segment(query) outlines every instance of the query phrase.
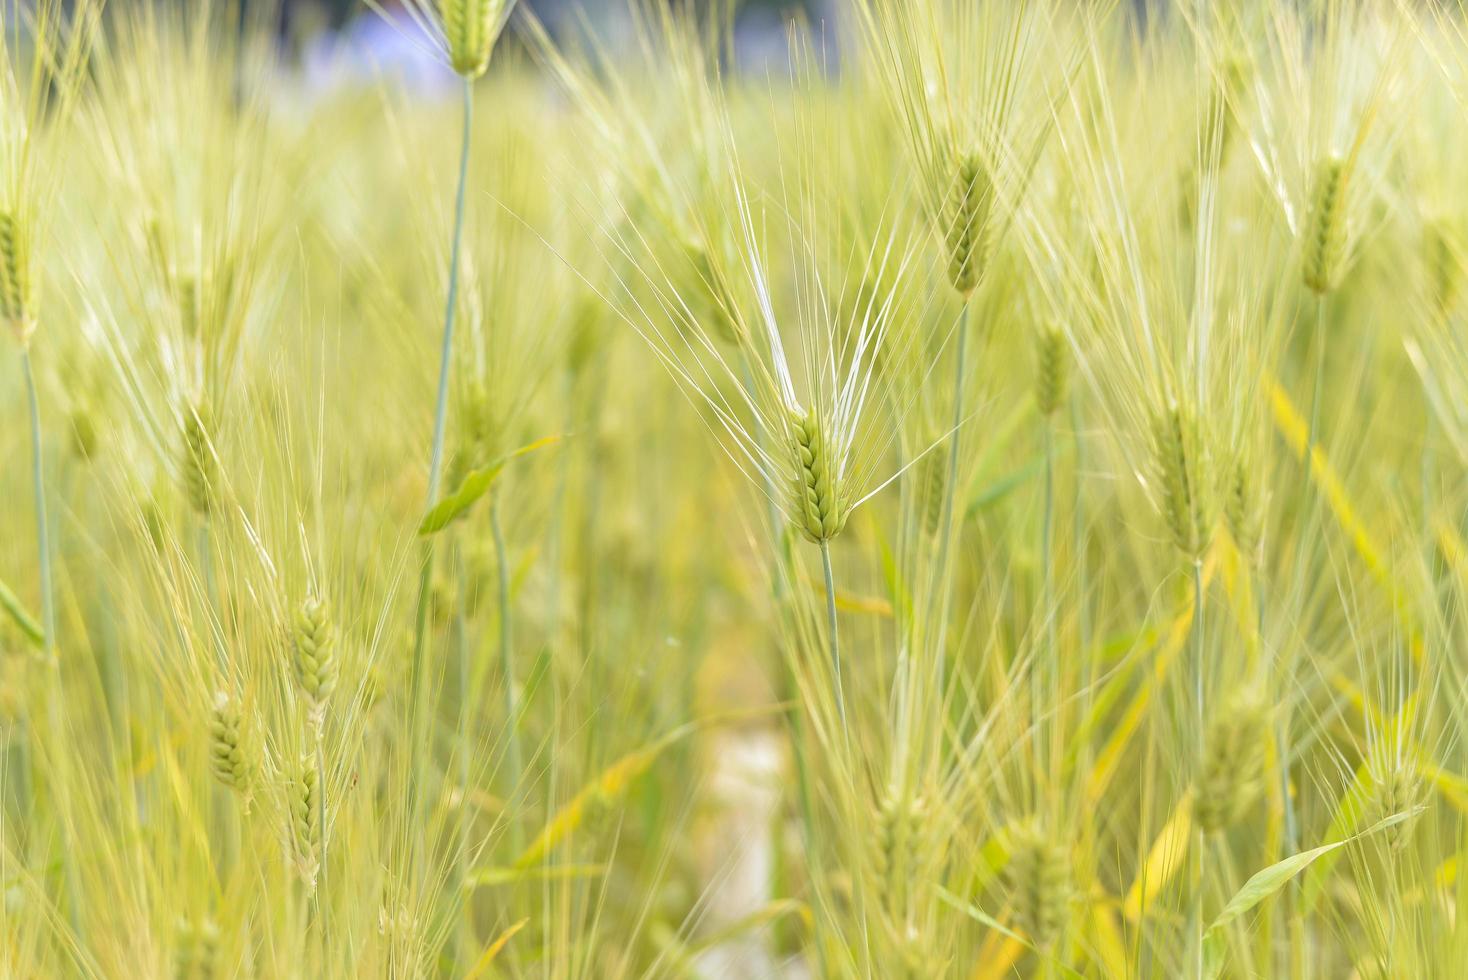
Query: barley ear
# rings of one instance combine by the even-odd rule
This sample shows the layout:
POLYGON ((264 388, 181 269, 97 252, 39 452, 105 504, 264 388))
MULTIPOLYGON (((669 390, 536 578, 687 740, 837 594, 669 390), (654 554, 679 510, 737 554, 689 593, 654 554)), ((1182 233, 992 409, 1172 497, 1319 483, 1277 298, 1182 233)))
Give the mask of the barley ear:
POLYGON ((323 721, 327 702, 338 681, 338 665, 335 648, 335 634, 327 603, 319 597, 310 596, 300 605, 293 619, 291 635, 294 673, 301 690, 309 705, 311 721, 318 731, 323 721))
POLYGON ((1206 833, 1217 833, 1240 821, 1248 812, 1262 790, 1262 769, 1263 749, 1268 727, 1267 713, 1263 705, 1253 696, 1241 694, 1228 699, 1207 727, 1201 768, 1194 787, 1193 811, 1198 827, 1206 833))
POLYGON ((1160 489, 1159 501, 1163 516, 1177 549, 1189 560, 1198 561, 1207 549, 1212 531, 1203 447, 1197 422, 1191 413, 1174 402, 1170 407, 1153 415, 1152 432, 1155 470, 1160 489))
POLYGON ((319 872, 321 850, 320 795, 322 791, 314 761, 309 757, 305 757, 289 783, 289 849, 294 864, 308 890, 314 890, 319 872))
POLYGON ((219 928, 211 918, 206 916, 197 920, 186 917, 179 919, 176 925, 176 933, 174 959, 175 968, 173 976, 179 980, 211 980, 218 975, 218 951, 220 940, 219 928))
POLYGON ((213 506, 213 494, 216 472, 212 433, 212 415, 206 403, 201 402, 186 410, 183 421, 183 474, 186 493, 191 506, 200 516, 208 516, 213 506))
POLYGON ((1036 948, 1045 949, 1058 937, 1066 925, 1072 882, 1068 850, 1064 844, 1047 831, 1038 820, 1023 823, 1013 831, 1010 842, 1010 853, 1004 876, 1015 924, 1030 940, 1036 948))
POLYGON ((1036 406, 1043 417, 1052 417, 1059 409, 1066 398, 1067 364, 1064 334, 1052 324, 1041 329, 1037 337, 1035 390, 1036 406))
POLYGON ((1321 164, 1315 177, 1305 231, 1302 273, 1304 284, 1317 295, 1323 295, 1335 287, 1345 256, 1347 228, 1346 202, 1347 170, 1340 157, 1331 156, 1321 164))
POLYGON ((833 466, 828 435, 817 416, 814 408, 802 415, 792 412, 790 421, 796 459, 795 523, 808 540, 818 543, 831 539, 843 529, 847 517, 838 478, 833 466))
POLYGON ((216 694, 209 721, 211 769, 218 780, 227 787, 245 796, 247 801, 253 780, 254 765, 243 735, 243 718, 240 703, 224 691, 220 691, 216 694))
POLYGON ((16 212, 0 212, 0 319, 4 320, 22 346, 27 344, 34 329, 29 251, 23 227, 16 212))
POLYGON ((977 154, 970 154, 959 161, 950 193, 946 218, 945 239, 949 255, 948 275, 954 288, 964 296, 971 295, 980 283, 988 257, 988 211, 991 205, 991 188, 987 172, 977 154))
POLYGON ((441 0, 440 9, 444 33, 453 70, 466 79, 478 78, 487 69, 493 45, 500 0, 441 0))

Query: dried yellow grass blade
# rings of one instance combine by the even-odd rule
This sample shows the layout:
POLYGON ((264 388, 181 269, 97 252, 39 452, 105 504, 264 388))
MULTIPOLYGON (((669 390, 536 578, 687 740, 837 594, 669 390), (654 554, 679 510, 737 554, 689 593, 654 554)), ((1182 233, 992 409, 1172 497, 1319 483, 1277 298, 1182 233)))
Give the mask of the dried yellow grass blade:
POLYGON ((1181 868, 1187 853, 1192 832, 1191 792, 1181 797, 1168 821, 1156 837, 1138 877, 1127 894, 1123 907, 1123 913, 1129 921, 1139 922, 1155 899, 1181 868))
POLYGON ((512 937, 522 929, 530 920, 526 917, 513 924, 503 932, 486 948, 469 972, 465 975, 465 980, 478 980, 487 970, 512 937))

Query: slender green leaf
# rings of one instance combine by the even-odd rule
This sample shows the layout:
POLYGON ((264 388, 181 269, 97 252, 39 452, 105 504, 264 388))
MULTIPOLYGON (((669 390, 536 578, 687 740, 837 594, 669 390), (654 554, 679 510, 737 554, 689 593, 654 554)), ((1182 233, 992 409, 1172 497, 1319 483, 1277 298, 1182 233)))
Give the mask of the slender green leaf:
POLYGON ((45 641, 44 634, 38 622, 23 606, 20 599, 0 580, 0 605, 15 623, 27 639, 38 648, 43 648, 45 641))

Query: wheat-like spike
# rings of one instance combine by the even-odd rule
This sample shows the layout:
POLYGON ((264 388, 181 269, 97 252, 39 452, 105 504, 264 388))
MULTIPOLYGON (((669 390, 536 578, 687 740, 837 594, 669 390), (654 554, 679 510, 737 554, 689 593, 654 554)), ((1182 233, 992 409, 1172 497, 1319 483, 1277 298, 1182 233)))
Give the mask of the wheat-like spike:
POLYGON ((1045 830, 1039 821, 1027 821, 1015 829, 1010 840, 1010 855, 1005 870, 1005 880, 1016 925, 1037 948, 1046 949, 1065 928, 1072 885, 1072 878, 1068 848, 1045 830))
POLYGON ((1267 712, 1259 700, 1247 695, 1238 695, 1228 700, 1209 724, 1205 735, 1204 754, 1194 788, 1194 816, 1198 827, 1209 834, 1221 831, 1241 820, 1258 796, 1262 787, 1263 749, 1267 734, 1267 712))
POLYGON ((320 801, 321 788, 314 761, 309 756, 303 759, 289 785, 289 847, 293 862, 308 890, 314 890, 319 872, 321 850, 320 801))
POLYGON ((243 736, 243 716, 239 702, 224 691, 219 691, 212 706, 209 725, 211 769, 220 782, 235 791, 248 796, 253 781, 254 764, 243 736))
POLYGON ((0 319, 4 320, 22 345, 27 344, 34 329, 29 252, 26 236, 19 220, 14 212, 0 212, 0 319))
MULTIPOLYGON (((899 903, 908 883, 912 880, 919 863, 923 844, 924 802, 920 799, 905 799, 895 793, 887 792, 876 809, 876 831, 873 846, 873 869, 881 885, 883 895, 890 902, 899 903)), ((900 916, 903 910, 899 907, 892 907, 893 916, 900 916)))
MULTIPOLYGON (((1411 811, 1422 803, 1426 795, 1423 778, 1417 766, 1407 759, 1394 759, 1386 765, 1385 770, 1377 775, 1375 782, 1375 807, 1379 819, 1411 811)), ((1404 850, 1410 842, 1414 821, 1408 819, 1389 828, 1388 837, 1391 848, 1396 851, 1404 850)))
POLYGON ((319 726, 324 714, 327 702, 338 681, 338 666, 335 648, 335 632, 326 601, 316 596, 310 596, 301 603, 293 619, 291 634, 294 672, 298 683, 309 704, 313 723, 319 726))
POLYGON ((213 505, 213 487, 215 479, 215 460, 212 443, 212 416, 205 402, 201 402, 185 412, 183 423, 183 474, 186 492, 191 506, 199 515, 209 515, 213 505))
POLYGON ((494 41, 500 0, 441 0, 440 7, 443 29, 453 70, 467 79, 478 78, 487 69, 494 41))
POLYGON ((837 474, 833 472, 828 438, 814 410, 802 414, 791 412, 791 425, 796 457, 795 511, 798 529, 811 541, 817 543, 831 539, 843 529, 847 515, 837 474))
POLYGON ((1175 544, 1185 557, 1196 562, 1207 548, 1211 534, 1205 463, 1198 426, 1192 415, 1176 403, 1154 416, 1152 430, 1156 472, 1160 487, 1160 502, 1164 518, 1175 544))
POLYGON ((992 195, 987 171, 977 153, 962 158, 958 163, 951 193, 945 238, 949 254, 949 278, 955 289, 964 296, 971 295, 980 283, 988 259, 989 239, 989 211, 992 195))
POLYGON ((1041 329, 1037 336, 1035 392, 1036 404, 1041 416, 1052 417, 1058 410, 1066 398, 1067 375, 1067 365, 1064 335, 1057 326, 1051 324, 1041 329))
POLYGON ((1305 231, 1303 263, 1303 279, 1306 286, 1315 293, 1322 295, 1334 288, 1345 256, 1347 230, 1346 197, 1347 171, 1343 160, 1332 155, 1321 164, 1316 174, 1305 231))
POLYGON ((920 459, 916 469, 918 490, 921 495, 923 526, 929 536, 937 535, 941 522, 945 488, 947 484, 949 447, 946 441, 937 444, 920 459))
POLYGON ((1224 510, 1225 520, 1229 531, 1239 552, 1247 562, 1253 563, 1258 561, 1262 534, 1262 510, 1256 476, 1247 455, 1240 454, 1235 460, 1227 489, 1224 510))
POLYGON ((174 977, 178 980, 210 980, 218 975, 218 950, 220 939, 219 928, 213 920, 207 916, 197 921, 187 917, 178 919, 176 927, 176 942, 174 958, 174 977))

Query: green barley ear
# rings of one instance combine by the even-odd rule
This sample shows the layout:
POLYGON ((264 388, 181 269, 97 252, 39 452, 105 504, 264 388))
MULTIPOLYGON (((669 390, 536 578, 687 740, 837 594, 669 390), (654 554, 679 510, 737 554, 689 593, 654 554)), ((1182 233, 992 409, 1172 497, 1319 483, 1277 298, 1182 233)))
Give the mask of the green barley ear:
POLYGON ((200 516, 207 516, 213 508, 213 489, 216 475, 215 460, 212 442, 212 415, 206 403, 202 402, 185 411, 183 422, 184 453, 183 464, 183 473, 186 492, 191 506, 200 516))
POLYGON ((922 516, 924 530, 930 536, 935 536, 940 528, 945 489, 947 482, 950 447, 945 440, 934 445, 919 461, 916 468, 918 491, 921 495, 922 516))
POLYGON ((312 723, 319 727, 324 717, 327 702, 338 681, 338 665, 335 648, 335 634, 327 603, 318 597, 310 596, 300 605, 293 619, 291 634, 295 677, 308 703, 312 723))
POLYGON ((1228 700, 1207 727, 1201 769, 1194 787, 1194 817, 1200 829, 1207 833, 1219 832, 1238 822, 1246 815, 1261 791, 1263 751, 1268 732, 1267 711, 1254 696, 1240 694, 1228 700))
POLYGON ((988 257, 988 211, 991 200, 991 187, 986 169, 977 154, 970 154, 959 161, 949 199, 947 226, 945 237, 949 255, 949 278, 955 289, 964 296, 972 294, 981 280, 988 257))
POLYGON ((1016 926, 1027 936, 1036 948, 1045 949, 1060 935, 1066 923, 1072 883, 1068 849, 1046 831, 1038 821, 1028 821, 1014 830, 1010 842, 1010 853, 1004 877, 1016 926))
POLYGON ((837 475, 833 470, 828 435, 813 409, 802 415, 793 411, 790 417, 796 457, 795 513, 797 526, 809 541, 819 543, 831 539, 843 529, 847 516, 837 475))
POLYGON ((1239 552, 1247 562, 1252 564, 1258 561, 1262 536, 1262 502, 1257 479, 1253 471, 1250 459, 1244 454, 1240 454, 1235 460, 1229 479, 1224 509, 1225 519, 1230 534, 1239 552))
POLYGON ((1345 257, 1347 226, 1346 203, 1347 171, 1343 160, 1332 155, 1321 164, 1315 177, 1305 231, 1303 262, 1303 281, 1307 288, 1322 296, 1334 288, 1345 257))
POLYGON ((207 916, 197 921, 187 917, 178 919, 176 927, 175 965, 174 976, 177 980, 211 980, 218 975, 218 949, 220 941, 219 929, 212 919, 207 916))
POLYGON ((219 691, 212 706, 209 725, 211 769, 218 780, 227 787, 248 797, 253 782, 254 765, 243 735, 243 719, 240 703, 224 691, 219 691))
POLYGON ((466 79, 478 78, 487 69, 498 26, 497 22, 503 0, 440 0, 440 11, 452 69, 466 79))
POLYGON ((34 329, 32 306, 31 272, 28 246, 24 230, 16 212, 0 212, 0 319, 4 320, 22 346, 27 344, 34 329))
POLYGON ((1196 420, 1190 413, 1175 403, 1153 416, 1152 431, 1155 470, 1160 489, 1160 503, 1164 518, 1176 546, 1185 557, 1196 562, 1207 549, 1211 533, 1205 463, 1201 437, 1196 420))
MULTIPOLYGON (((903 799, 897 794, 888 791, 877 808, 875 839, 873 843, 873 868, 884 896, 892 902, 900 903, 903 891, 914 877, 921 853, 923 826, 925 812, 922 800, 903 799)), ((899 907, 893 909, 894 915, 900 915, 903 910, 899 907)))
POLYGON ((1041 329, 1037 337, 1036 356, 1036 382, 1035 395, 1037 407, 1043 417, 1053 417, 1066 398, 1067 364, 1064 334, 1053 324, 1041 329))
POLYGON ((321 850, 320 795, 322 791, 314 762, 310 757, 305 757, 289 782, 289 847, 292 860, 308 890, 314 890, 319 870, 321 850))
MULTIPOLYGON (((1397 814, 1411 811, 1422 803, 1426 796, 1422 775, 1416 765, 1412 761, 1404 759, 1393 759, 1375 776, 1375 819, 1383 819, 1397 814)), ((1388 838, 1391 848, 1396 851, 1404 850, 1410 842, 1414 820, 1406 820, 1388 829, 1388 838)))

